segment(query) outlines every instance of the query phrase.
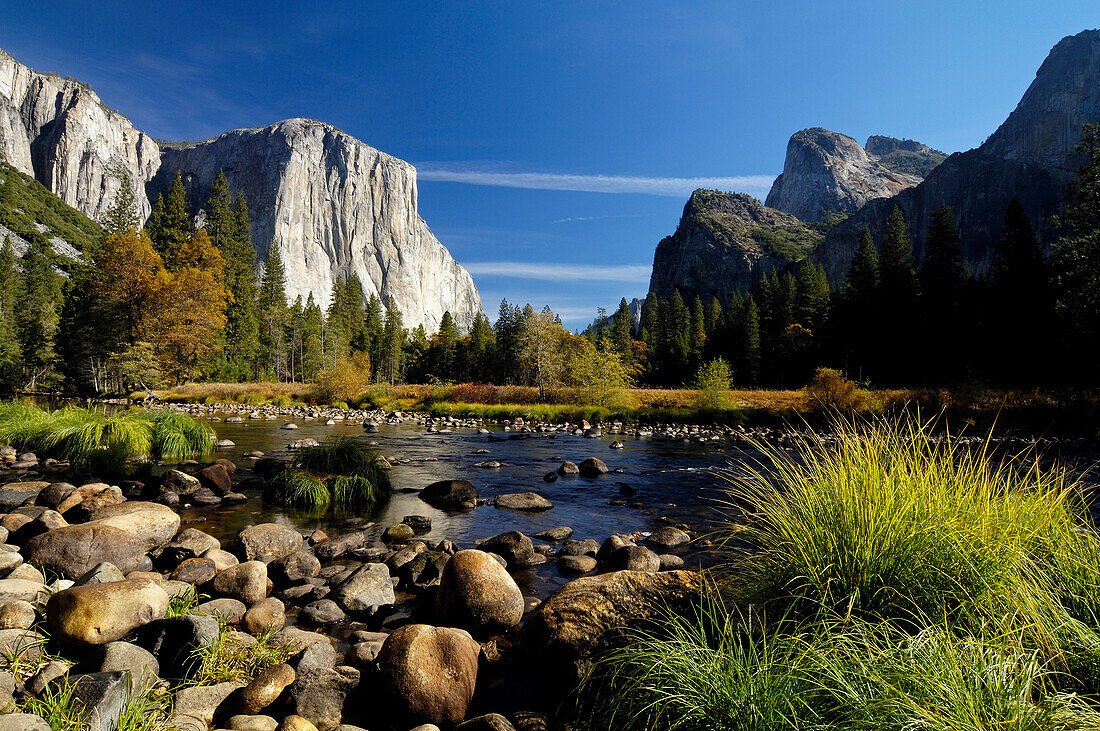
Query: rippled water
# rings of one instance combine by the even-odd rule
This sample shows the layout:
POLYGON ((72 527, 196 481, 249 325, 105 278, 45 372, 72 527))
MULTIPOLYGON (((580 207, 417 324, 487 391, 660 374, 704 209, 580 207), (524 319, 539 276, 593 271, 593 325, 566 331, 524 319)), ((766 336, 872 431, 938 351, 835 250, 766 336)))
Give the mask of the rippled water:
MULTIPOLYGON (((598 438, 533 434, 525 440, 494 441, 469 429, 449 434, 430 433, 415 424, 381 425, 377 434, 365 434, 361 426, 341 423, 329 427, 316 421, 301 421, 297 430, 281 430, 282 420, 254 420, 243 423, 213 422, 218 438, 232 440, 236 446, 220 453, 242 467, 234 479, 246 485, 251 475, 244 453, 258 449, 270 456, 290 456, 287 444, 294 439, 354 435, 374 445, 381 454, 406 460, 390 470, 396 493, 385 503, 363 514, 318 516, 264 504, 258 487, 242 487, 249 500, 246 504, 183 510, 184 521, 201 521, 201 528, 226 541, 247 524, 269 521, 291 525, 308 533, 318 527, 333 535, 374 523, 365 529, 369 538, 377 538, 386 527, 413 513, 433 519, 429 540, 451 539, 463 547, 512 529, 529 535, 556 526, 574 527, 574 538, 593 538, 600 542, 610 534, 652 530, 664 524, 663 519, 688 524, 699 535, 718 528, 721 522, 720 506, 722 481, 712 473, 747 455, 724 441, 703 444, 661 439, 633 439, 621 436, 598 438), (484 499, 515 492, 537 492, 553 502, 553 509, 540 513, 524 513, 484 506, 462 513, 444 512, 422 502, 413 491, 440 479, 469 479, 484 499), (564 476, 549 484, 542 479, 565 459, 578 462, 590 456, 602 458, 613 472, 599 478, 564 476), (506 464, 498 469, 478 468, 474 464, 492 459, 506 464), (623 483, 637 491, 633 497, 622 498, 618 491, 623 483), (626 448, 612 451, 608 445, 619 438, 626 448), (626 499, 629 506, 609 506, 612 499, 626 499)), ((538 595, 566 582, 550 564, 519 572, 518 579, 528 593, 538 595)), ((683 554, 690 565, 712 562, 713 555, 695 550, 683 554)))

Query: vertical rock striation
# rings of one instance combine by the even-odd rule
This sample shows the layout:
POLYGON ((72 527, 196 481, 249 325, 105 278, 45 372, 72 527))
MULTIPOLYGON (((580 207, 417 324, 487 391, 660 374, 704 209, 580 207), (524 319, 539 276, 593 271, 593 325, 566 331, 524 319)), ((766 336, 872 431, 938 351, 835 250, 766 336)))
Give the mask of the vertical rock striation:
POLYGON ((33 175, 67 204, 95 219, 109 206, 119 188, 118 170, 130 175, 139 212, 144 218, 152 210, 141 186, 155 174, 161 161, 158 145, 145 133, 135 129, 126 117, 108 108, 87 85, 56 75, 36 72, 17 62, 6 52, 0 51, 0 150, 16 169, 33 175), (12 133, 9 118, 13 109, 23 126, 23 135, 12 133), (10 156, 8 147, 21 147, 10 156))
POLYGON ((410 164, 379 151, 327 124, 307 119, 289 119, 263 128, 235 130, 203 143, 164 147, 161 168, 149 187, 150 197, 166 189, 179 171, 193 200, 202 201, 218 171, 223 169, 232 189, 245 192, 253 219, 253 243, 260 257, 265 258, 269 244, 276 243, 286 270, 288 297, 310 295, 324 308, 336 279, 348 273, 357 274, 367 295, 377 293, 385 303, 392 298, 404 316, 406 326, 424 325, 430 332, 437 328, 444 311, 450 311, 460 328, 468 329, 482 305, 470 275, 455 261, 418 215, 416 171, 410 164))

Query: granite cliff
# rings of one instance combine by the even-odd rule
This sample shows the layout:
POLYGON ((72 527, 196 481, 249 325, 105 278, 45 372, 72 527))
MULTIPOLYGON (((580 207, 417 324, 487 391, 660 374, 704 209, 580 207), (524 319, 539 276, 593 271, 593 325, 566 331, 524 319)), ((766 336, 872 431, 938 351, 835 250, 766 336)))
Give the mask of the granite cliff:
POLYGON ((277 244, 286 272, 289 298, 311 294, 324 307, 337 277, 353 272, 359 276, 366 294, 377 293, 384 302, 394 299, 408 327, 422 324, 433 332, 448 309, 461 329, 467 329, 482 306, 471 276, 452 258, 418 214, 416 172, 410 164, 379 151, 327 124, 307 119, 289 119, 263 128, 235 130, 200 144, 164 145, 161 168, 149 185, 150 198, 167 188, 179 171, 193 200, 203 200, 218 171, 223 169, 232 189, 245 192, 253 221, 253 244, 262 259, 271 243, 277 244))
POLYGON ((870 154, 851 137, 821 128, 811 128, 795 133, 788 142, 783 173, 776 178, 766 200, 767 206, 795 216, 804 221, 820 221, 832 212, 847 213, 858 209, 870 200, 892 196, 920 182, 920 178, 915 175, 896 171, 880 163, 877 156, 870 154))
POLYGON ((132 179, 138 210, 145 217, 151 212, 149 202, 140 188, 156 171, 160 162, 159 148, 152 138, 135 128, 126 117, 107 107, 87 85, 53 74, 35 72, 0 49, 0 152, 20 172, 32 175, 67 204, 94 219, 109 206, 119 188, 119 172, 124 171, 132 179))
POLYGON ((756 199, 748 195, 699 189, 694 191, 686 205, 675 233, 663 239, 657 246, 649 290, 666 299, 677 288, 689 303, 697 294, 705 303, 715 297, 725 303, 733 292, 752 288, 761 276, 773 268, 784 268, 803 257, 823 239, 819 232, 794 216, 763 205, 756 199))
POLYGON ((832 230, 813 256, 822 263, 834 284, 843 281, 863 227, 868 225, 877 238, 882 235, 887 216, 894 206, 900 207, 909 225, 917 258, 921 255, 931 211, 943 201, 954 207, 967 261, 978 271, 988 266, 993 245, 999 237, 1007 204, 1014 196, 1020 200, 1034 227, 1048 243, 1052 237, 1051 216, 1056 213, 1066 187, 1079 163, 1072 148, 1080 142, 1083 123, 1100 123, 1100 31, 1090 30, 1063 39, 1052 49, 1013 113, 979 148, 953 155, 932 170, 924 181, 890 199, 871 201, 855 214, 832 230))
POLYGON ((358 273, 366 291, 396 302, 408 327, 436 328, 444 311, 450 310, 460 328, 467 328, 482 305, 471 277, 432 234, 417 212, 416 170, 407 163, 372 148, 354 138, 320 122, 292 119, 260 129, 234 131, 200 144, 161 146, 119 113, 107 107, 86 84, 54 74, 35 72, 0 50, 0 156, 17 171, 34 177, 65 203, 96 220, 114 200, 122 173, 130 177, 140 215, 145 219, 151 212, 150 202, 178 170, 187 179, 193 203, 202 203, 217 169, 224 168, 232 188, 246 192, 253 220, 253 242, 261 261, 272 239, 277 240, 287 269, 287 291, 290 298, 311 293, 322 306, 328 303, 333 281, 346 271, 358 273))

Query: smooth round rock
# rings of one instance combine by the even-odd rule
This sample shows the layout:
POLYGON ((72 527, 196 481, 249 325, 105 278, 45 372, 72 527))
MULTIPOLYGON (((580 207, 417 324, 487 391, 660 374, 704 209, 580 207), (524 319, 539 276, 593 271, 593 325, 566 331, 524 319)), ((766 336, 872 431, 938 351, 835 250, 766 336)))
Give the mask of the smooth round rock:
POLYGON ((215 576, 212 583, 213 590, 222 595, 237 599, 248 605, 253 604, 266 598, 268 578, 266 565, 262 562, 253 560, 226 569, 215 576))
POLYGON ((298 531, 291 527, 272 523, 264 523, 243 529, 238 535, 235 543, 241 555, 248 561, 259 559, 277 560, 289 555, 300 549, 304 542, 304 538, 298 531))
POLYGON ((242 713, 253 715, 258 713, 274 703, 288 686, 296 680, 296 674, 293 668, 285 663, 280 663, 260 671, 252 681, 237 693, 237 706, 242 713))
POLYGON ((476 687, 480 646, 468 635, 456 629, 417 624, 400 627, 385 641, 377 659, 382 681, 394 703, 415 722, 451 726, 466 717, 476 687))
POLYGON ((131 631, 165 615, 168 609, 169 597, 155 580, 141 578, 108 583, 73 587, 54 594, 46 604, 46 619, 54 637, 66 641, 82 644, 100 645, 119 639, 131 631))
POLYGON ((242 618, 241 625, 244 630, 254 636, 267 632, 276 632, 285 625, 285 608, 283 602, 274 597, 269 597, 258 602, 248 609, 242 618))
POLYGON ((11 600, 0 605, 0 630, 15 629, 27 629, 32 626, 36 619, 36 612, 34 606, 29 602, 21 600, 11 600))
POLYGON ((503 630, 516 626, 522 618, 524 607, 523 593, 507 570, 487 553, 479 550, 460 550, 452 556, 443 570, 436 598, 436 618, 443 624, 479 631, 503 630))

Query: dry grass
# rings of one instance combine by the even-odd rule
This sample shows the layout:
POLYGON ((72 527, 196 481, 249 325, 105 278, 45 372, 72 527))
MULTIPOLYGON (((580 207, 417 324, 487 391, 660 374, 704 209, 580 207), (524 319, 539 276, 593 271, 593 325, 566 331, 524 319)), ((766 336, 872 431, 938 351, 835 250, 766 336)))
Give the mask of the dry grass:
MULTIPOLYGON (((209 383, 190 383, 155 392, 158 397, 168 402, 201 403, 235 403, 256 404, 273 402, 283 399, 290 401, 309 403, 314 397, 312 384, 272 382, 231 383, 207 382, 209 383)), ((141 398, 146 394, 138 392, 134 397, 141 398)))

